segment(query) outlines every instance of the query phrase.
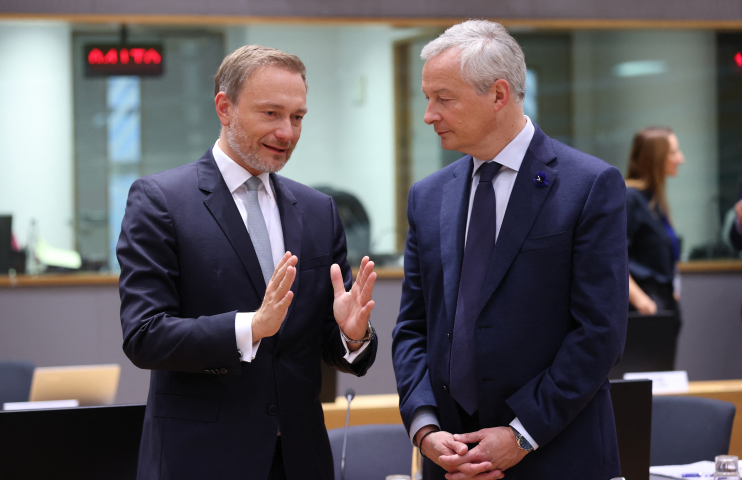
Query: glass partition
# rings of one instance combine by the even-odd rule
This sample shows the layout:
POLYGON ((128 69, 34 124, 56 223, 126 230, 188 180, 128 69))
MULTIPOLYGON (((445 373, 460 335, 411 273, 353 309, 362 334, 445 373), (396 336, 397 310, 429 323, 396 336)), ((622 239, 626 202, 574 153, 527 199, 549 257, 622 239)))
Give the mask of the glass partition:
MULTIPOLYGON (((352 257, 370 253, 384 265, 399 266, 406 233, 406 195, 411 184, 460 157, 459 153, 443 151, 432 128, 422 121, 426 103, 420 88, 422 63, 419 57, 422 47, 445 28, 397 28, 390 24, 252 24, 239 26, 133 27, 128 30, 128 42, 158 42, 164 46, 164 75, 157 77, 85 77, 83 48, 88 42, 120 42, 120 26, 0 21, 0 102, 16 110, 0 112, 0 144, 8 154, 0 157, 0 214, 12 214, 14 239, 21 249, 36 235, 54 247, 80 252, 83 269, 117 271, 114 249, 130 183, 140 176, 196 161, 217 139, 220 125, 214 111, 212 78, 225 54, 246 43, 266 44, 298 55, 307 65, 309 109, 298 148, 281 174, 334 195, 344 218, 352 257), (35 111, 25 110, 19 96, 24 88, 43 96, 35 111), (33 61, 52 51, 60 51, 43 66, 33 61), (32 218, 36 233, 29 234, 32 218)), ((676 178, 669 179, 668 196, 676 228, 682 239, 682 259, 739 258, 726 243, 732 207, 739 198, 742 148, 742 33, 705 30, 544 30, 520 28, 512 30, 525 52, 528 69, 527 113, 549 136, 604 159, 624 172, 633 133, 650 125, 667 125, 676 132, 687 161, 676 178)))

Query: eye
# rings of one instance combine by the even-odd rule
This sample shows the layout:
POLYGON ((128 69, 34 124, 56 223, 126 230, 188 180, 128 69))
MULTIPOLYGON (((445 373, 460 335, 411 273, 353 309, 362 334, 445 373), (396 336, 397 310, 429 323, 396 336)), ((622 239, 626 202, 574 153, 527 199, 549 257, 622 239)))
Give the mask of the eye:
POLYGON ((294 118, 295 120, 300 121, 303 119, 303 115, 296 115, 294 118))
POLYGON ((275 116, 276 114, 276 112, 274 111, 266 111, 265 114, 269 116, 275 116))

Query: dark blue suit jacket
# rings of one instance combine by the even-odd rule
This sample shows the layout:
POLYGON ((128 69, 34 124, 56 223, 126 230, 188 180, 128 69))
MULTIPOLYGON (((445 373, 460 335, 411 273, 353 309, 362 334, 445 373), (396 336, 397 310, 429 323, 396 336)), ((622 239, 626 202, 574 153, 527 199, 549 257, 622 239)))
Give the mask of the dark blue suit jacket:
POLYGON ((339 263, 348 288, 351 280, 343 229, 332 198, 288 179, 271 174, 282 224, 285 248, 298 257, 298 274, 292 286, 295 297, 279 334, 263 339, 253 362, 241 363, 235 341, 235 312, 250 312, 259 309, 266 287, 255 251, 233 199, 209 150, 198 162, 136 180, 131 189, 117 249, 120 266, 121 318, 125 352, 138 368, 153 369, 140 452, 138 479, 198 479, 267 478, 280 425, 286 471, 290 478, 333 479, 333 463, 319 396, 321 385, 320 363, 322 359, 339 370, 363 376, 376 357, 376 341, 352 365, 342 358, 345 352, 332 311, 333 293, 329 272, 331 263, 339 263))
MULTIPOLYGON (((619 475, 618 453, 607 375, 622 353, 626 330, 628 294, 625 187, 618 169, 549 138, 537 128, 517 175, 477 309, 476 336, 477 393, 481 428, 506 426, 517 416, 540 448, 505 473, 509 480, 558 478, 607 480, 619 475), (548 186, 537 186, 533 179, 540 171, 548 177, 548 186)), ((405 257, 405 275, 400 313, 394 333, 393 354, 402 417, 408 429, 415 410, 422 406, 435 407, 443 431, 462 432, 454 400, 448 395, 450 350, 464 247, 464 237, 473 165, 472 158, 467 156, 412 186, 408 206, 409 229, 405 257)), ((427 461, 425 478, 443 478, 443 471, 427 461)))

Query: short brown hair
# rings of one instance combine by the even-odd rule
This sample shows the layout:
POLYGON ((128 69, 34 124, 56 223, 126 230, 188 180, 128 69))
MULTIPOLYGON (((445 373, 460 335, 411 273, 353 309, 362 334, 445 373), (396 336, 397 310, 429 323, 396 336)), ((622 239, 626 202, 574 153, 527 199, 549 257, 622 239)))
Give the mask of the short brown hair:
POLYGON ((225 92, 227 98, 236 104, 244 82, 248 78, 258 69, 265 66, 276 66, 301 75, 307 89, 306 70, 302 61, 296 56, 273 48, 256 45, 245 45, 225 57, 214 78, 214 93, 215 97, 220 91, 225 92))
POLYGON ((630 153, 626 178, 627 186, 651 192, 652 196, 650 205, 659 207, 663 214, 669 217, 669 207, 665 195, 666 163, 670 148, 670 142, 669 137, 674 133, 669 127, 649 127, 637 133, 634 138, 630 153))

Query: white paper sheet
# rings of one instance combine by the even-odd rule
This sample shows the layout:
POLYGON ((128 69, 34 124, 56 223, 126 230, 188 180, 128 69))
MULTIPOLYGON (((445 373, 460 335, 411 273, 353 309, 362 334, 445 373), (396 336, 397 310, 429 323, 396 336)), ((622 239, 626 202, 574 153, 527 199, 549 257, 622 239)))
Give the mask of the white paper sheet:
POLYGON ((693 478, 713 478, 715 467, 715 462, 711 461, 702 461, 684 465, 678 465, 658 466, 650 467, 650 474, 672 478, 682 479, 693 478))

